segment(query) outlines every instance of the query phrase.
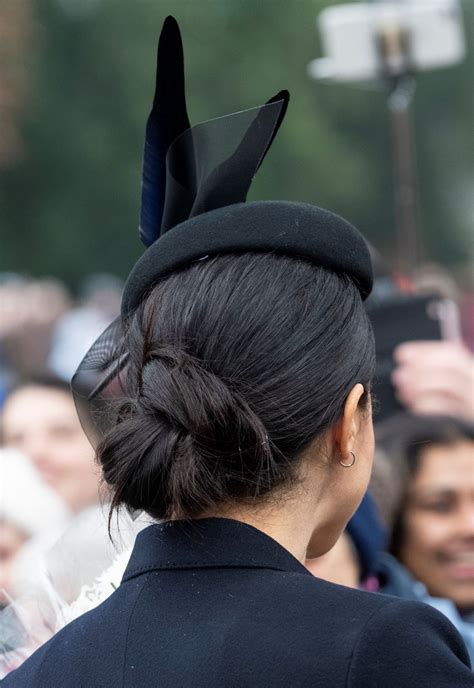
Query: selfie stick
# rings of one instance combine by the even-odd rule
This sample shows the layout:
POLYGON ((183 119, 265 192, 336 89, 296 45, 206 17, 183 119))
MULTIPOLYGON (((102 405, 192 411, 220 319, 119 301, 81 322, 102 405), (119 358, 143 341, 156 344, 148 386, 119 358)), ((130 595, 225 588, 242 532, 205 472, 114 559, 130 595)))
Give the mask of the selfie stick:
POLYGON ((372 90, 388 89, 388 105, 392 138, 394 209, 396 236, 396 266, 399 272, 410 278, 414 275, 421 259, 421 240, 418 221, 415 137, 411 114, 411 107, 416 87, 415 75, 418 71, 452 65, 462 61, 465 51, 461 10, 459 0, 433 0, 429 3, 418 3, 411 0, 400 2, 393 0, 373 0, 369 2, 351 3, 329 7, 321 11, 318 20, 325 56, 311 61, 308 66, 308 75, 319 81, 341 82, 372 90))
POLYGON ((415 137, 410 108, 414 94, 416 85, 414 77, 406 75, 397 79, 393 89, 390 94, 388 100, 392 138, 392 151, 394 198, 394 206, 398 269, 409 277, 414 275, 422 257, 422 241, 418 224, 417 179, 415 137))
POLYGON ((416 88, 415 71, 411 61, 409 37, 399 24, 379 30, 377 37, 377 43, 383 81, 389 88, 388 104, 391 131, 394 199, 394 211, 396 242, 397 269, 408 278, 414 277, 421 260, 422 243, 418 219, 416 150, 415 137, 411 108, 416 88))

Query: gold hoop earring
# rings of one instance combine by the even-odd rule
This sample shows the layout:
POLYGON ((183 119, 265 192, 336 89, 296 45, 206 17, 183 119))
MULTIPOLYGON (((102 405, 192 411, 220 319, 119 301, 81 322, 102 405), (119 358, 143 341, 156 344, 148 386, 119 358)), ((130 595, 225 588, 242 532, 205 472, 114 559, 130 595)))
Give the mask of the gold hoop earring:
POLYGON ((339 464, 344 467, 347 468, 349 468, 353 466, 356 460, 356 457, 354 452, 352 451, 350 451, 351 456, 352 454, 352 459, 351 463, 346 464, 339 460, 339 464))

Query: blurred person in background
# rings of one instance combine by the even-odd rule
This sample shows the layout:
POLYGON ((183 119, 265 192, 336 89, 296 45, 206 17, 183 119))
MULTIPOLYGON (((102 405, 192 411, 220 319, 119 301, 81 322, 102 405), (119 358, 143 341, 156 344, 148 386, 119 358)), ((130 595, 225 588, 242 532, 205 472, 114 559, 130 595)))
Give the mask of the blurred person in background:
POLYGON ((62 315, 68 311, 71 306, 70 296, 65 286, 56 279, 33 279, 12 273, 0 275, 0 408, 9 389, 20 379, 28 378, 47 368, 47 359, 50 351, 52 334, 55 326, 62 315))
POLYGON ((0 588, 8 591, 11 582, 10 578, 14 560, 21 548, 29 539, 58 526, 66 521, 70 512, 61 498, 45 483, 32 463, 19 452, 13 449, 0 449, 0 588))
MULTIPOLYGON (((40 474, 42 479, 55 495, 63 501, 68 511, 68 519, 49 524, 52 526, 33 537, 20 549, 13 563, 10 587, 13 596, 17 597, 41 584, 36 571, 49 569, 44 560, 47 554, 64 533, 66 526, 73 527, 73 524, 87 522, 88 528, 74 527, 81 534, 71 539, 79 549, 81 541, 85 541, 84 547, 92 548, 92 541, 98 538, 102 544, 108 528, 100 505, 99 478, 94 461, 94 452, 80 424, 68 384, 56 378, 44 376, 30 379, 13 388, 7 395, 0 418, 1 441, 4 446, 22 452, 40 474), (36 581, 31 580, 31 571, 35 572, 36 581)), ((11 496, 19 489, 15 481, 9 481, 6 488, 11 496)), ((94 556, 91 555, 90 565, 94 566, 94 556)))
MULTIPOLYGON (((46 572, 45 557, 67 527, 91 512, 100 523, 105 522, 101 529, 106 530, 105 521, 100 510, 99 479, 95 465, 93 451, 78 419, 69 386, 66 382, 48 375, 28 380, 11 389, 6 397, 0 418, 0 438, 4 447, 21 452, 40 475, 42 480, 65 506, 68 516, 32 537, 21 547, 12 563, 9 589, 14 598, 42 587, 41 577, 35 574, 39 571, 46 572)), ((15 482, 5 481, 6 490, 10 496, 16 494, 17 486, 15 482)), ((85 539, 90 540, 91 533, 83 532, 85 539)))
POLYGON ((410 413, 425 415, 444 414, 474 421, 474 358, 462 342, 446 341, 416 341, 402 344, 395 351, 394 356, 396 366, 392 375, 392 380, 398 399, 410 413))
POLYGON ((121 280, 110 274, 92 274, 85 279, 80 287, 77 304, 73 304, 70 294, 64 284, 53 278, 33 279, 13 273, 4 273, 0 278, 0 408, 9 389, 20 380, 27 379, 45 371, 69 383, 74 371, 93 341, 118 314, 122 288, 121 280))
POLYGON ((378 441, 387 453, 394 470, 402 480, 397 502, 393 511, 389 547, 391 552, 416 578, 424 583, 431 595, 450 599, 464 618, 474 623, 474 424, 463 420, 445 417, 421 417, 402 415, 389 420, 378 430, 378 441))
POLYGON ((119 314, 123 282, 112 274, 91 274, 82 284, 77 306, 64 314, 57 322, 53 332, 50 352, 47 361, 48 369, 60 378, 69 382, 83 357, 92 344, 99 335, 119 314))
POLYGON ((52 377, 39 377, 23 383, 12 389, 6 398, 0 420, 2 442, 4 446, 19 450, 31 460, 41 474, 44 480, 64 501, 72 512, 77 512, 99 501, 98 481, 99 477, 93 461, 93 450, 80 425, 68 383, 52 377))
POLYGON ((110 537, 107 525, 108 496, 100 491, 99 478, 92 448, 81 427, 68 383, 53 377, 36 377, 15 387, 8 393, 0 418, 0 435, 3 446, 0 456, 0 590, 3 586, 8 594, 0 605, 9 604, 0 618, 0 661, 10 643, 8 639, 14 631, 19 646, 15 648, 14 667, 19 664, 66 623, 72 613, 69 607, 80 595, 84 587, 82 607, 89 602, 90 593, 88 588, 103 571, 107 570, 122 551, 131 549, 137 534, 144 524, 140 519, 131 520, 126 513, 110 525, 110 537), (17 633, 19 620, 22 633, 17 633))
MULTIPOLYGON (((409 599, 423 600, 442 611, 460 631, 474 659, 474 423, 452 417, 416 416, 402 414, 387 421, 377 429, 377 444, 385 453, 385 473, 378 489, 373 485, 374 493, 381 495, 378 504, 389 529, 388 547, 390 553, 382 556, 377 567, 381 592, 409 599)), ((376 467, 375 480, 380 473, 376 467)), ((379 453, 379 463, 384 454, 379 453)))

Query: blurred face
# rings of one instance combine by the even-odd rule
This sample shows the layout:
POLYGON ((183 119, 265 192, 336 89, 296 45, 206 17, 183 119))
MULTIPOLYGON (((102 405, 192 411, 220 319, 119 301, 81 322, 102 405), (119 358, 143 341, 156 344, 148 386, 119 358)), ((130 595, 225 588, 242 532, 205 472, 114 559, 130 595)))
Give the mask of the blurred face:
POLYGON ((93 461, 93 451, 80 425, 72 398, 65 391, 36 386, 22 388, 7 398, 2 417, 3 438, 5 446, 16 448, 33 461, 45 480, 65 501, 71 509, 78 510, 98 500, 98 470, 93 461))
POLYGON ((474 609, 474 442, 463 441, 451 446, 432 445, 421 454, 419 468, 412 480, 403 521, 403 539, 400 551, 400 559, 419 581, 423 581, 431 595, 451 599, 460 610, 474 609))
POLYGON ((20 531, 12 524, 0 520, 0 590, 4 589, 8 589, 12 564, 16 555, 27 538, 24 534, 20 531))

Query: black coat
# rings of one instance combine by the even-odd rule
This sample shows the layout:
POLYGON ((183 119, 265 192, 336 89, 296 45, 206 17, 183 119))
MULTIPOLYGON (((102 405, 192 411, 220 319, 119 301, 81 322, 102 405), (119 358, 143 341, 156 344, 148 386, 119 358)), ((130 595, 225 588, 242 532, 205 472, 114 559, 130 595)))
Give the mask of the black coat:
POLYGON ((315 579, 293 556, 269 537, 247 525, 224 519, 207 520, 150 526, 139 535, 121 586, 105 603, 68 625, 0 684, 5 688, 298 688, 474 688, 467 652, 456 630, 440 613, 421 603, 405 601, 382 595, 355 591, 315 579))

